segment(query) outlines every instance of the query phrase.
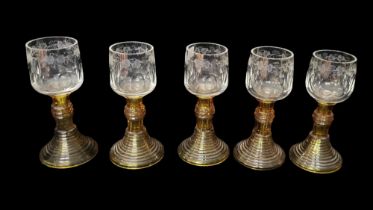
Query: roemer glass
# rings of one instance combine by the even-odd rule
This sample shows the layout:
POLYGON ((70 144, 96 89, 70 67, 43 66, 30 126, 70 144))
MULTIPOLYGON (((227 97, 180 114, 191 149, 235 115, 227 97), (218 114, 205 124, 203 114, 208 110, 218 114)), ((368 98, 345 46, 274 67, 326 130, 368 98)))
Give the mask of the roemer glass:
POLYGON ((185 140, 179 145, 178 150, 179 157, 184 161, 190 164, 198 166, 210 166, 220 164, 228 158, 229 154, 229 149, 225 142, 224 142, 215 135, 212 120, 215 110, 213 102, 213 97, 218 95, 224 92, 228 85, 228 49, 224 46, 219 44, 202 42, 190 44, 186 47, 185 60, 184 85, 189 92, 199 97, 195 109, 195 113, 197 120, 196 126, 193 135, 185 140))
POLYGON ((164 152, 163 145, 157 140, 149 136, 143 122, 145 114, 145 107, 142 101, 143 97, 153 91, 156 85, 156 69, 154 53, 154 49, 152 45, 147 43, 134 41, 128 41, 114 44, 110 46, 109 51, 110 83, 113 90, 118 94, 126 98, 127 103, 125 107, 124 111, 128 124, 123 138, 113 145, 110 151, 110 158, 113 164, 119 167, 127 169, 139 169, 149 167, 157 163, 163 158, 164 152))
POLYGON ((246 75, 246 85, 248 92, 258 100, 259 104, 254 113, 256 124, 250 137, 238 143, 233 150, 233 155, 237 161, 246 167, 256 170, 270 170, 281 166, 285 159, 285 154, 281 147, 273 141, 271 127, 274 117, 274 102, 282 99, 289 95, 292 89, 294 65, 294 57, 291 51, 283 48, 271 46, 261 46, 252 49, 248 64, 246 75))
POLYGON ((335 104, 342 102, 349 98, 354 89, 355 79, 357 67, 357 58, 353 55, 345 52, 334 50, 319 50, 314 52, 310 62, 306 78, 306 88, 308 92, 318 103, 318 107, 313 113, 314 125, 312 130, 304 141, 294 145, 290 149, 289 156, 291 161, 297 166, 305 170, 310 172, 323 174, 337 172, 342 166, 342 157, 332 146, 330 142, 328 131, 334 118, 332 109, 335 104))
POLYGON ((69 168, 81 165, 89 161, 97 154, 98 148, 96 142, 91 138, 81 134, 73 122, 73 106, 69 99, 69 95, 80 87, 83 82, 83 72, 78 43, 76 39, 69 37, 45 37, 32 40, 26 43, 26 52, 31 84, 36 91, 42 94, 51 96, 53 101, 51 106, 52 114, 55 119, 56 123, 55 133, 52 139, 40 152, 40 159, 43 164, 49 167, 56 168, 69 168))

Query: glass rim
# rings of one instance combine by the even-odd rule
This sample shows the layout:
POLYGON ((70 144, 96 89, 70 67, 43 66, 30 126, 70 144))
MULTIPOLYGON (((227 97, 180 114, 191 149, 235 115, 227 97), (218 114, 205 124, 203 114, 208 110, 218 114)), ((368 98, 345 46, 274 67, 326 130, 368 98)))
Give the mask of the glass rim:
POLYGON ((251 54, 261 58, 263 58, 271 60, 286 60, 290 59, 294 57, 294 53, 290 50, 282 47, 266 45, 264 46, 259 46, 252 48, 250 52, 251 52, 251 54), (263 56, 260 55, 254 52, 254 50, 256 50, 260 48, 272 48, 277 49, 290 53, 290 55, 283 58, 271 58, 263 56))
POLYGON ((212 45, 222 47, 224 50, 222 52, 218 53, 198 53, 200 54, 210 56, 214 56, 221 55, 227 53, 228 53, 228 48, 225 46, 224 45, 212 42, 194 42, 196 43, 192 43, 186 46, 186 50, 189 52, 193 53, 197 53, 195 51, 191 51, 190 47, 202 44, 207 45, 212 45))
POLYGON ((75 38, 67 36, 44 36, 46 37, 41 37, 37 38, 27 41, 25 45, 26 47, 27 48, 31 50, 37 50, 50 51, 54 51, 63 49, 67 49, 71 48, 76 45, 78 44, 78 40, 75 38), (35 42, 39 40, 48 39, 58 39, 56 38, 61 38, 68 39, 73 41, 74 42, 66 46, 54 49, 47 49, 41 48, 28 46, 31 44, 29 43, 35 42))
POLYGON ((146 42, 136 41, 125 41, 121 42, 118 42, 113 44, 109 46, 109 51, 113 53, 120 54, 133 55, 137 55, 146 54, 152 51, 154 51, 154 48, 152 44, 146 42), (120 52, 114 50, 113 47, 118 45, 125 44, 129 44, 131 43, 140 44, 145 45, 150 47, 151 48, 147 49, 143 52, 134 53, 120 52))
POLYGON ((351 64, 356 62, 357 61, 357 57, 352 54, 349 53, 344 51, 329 49, 320 49, 322 50, 317 50, 313 52, 313 56, 318 59, 323 61, 332 63, 341 64, 351 64), (332 61, 322 58, 316 54, 321 52, 334 52, 350 56, 352 57, 352 60, 350 61, 332 61))

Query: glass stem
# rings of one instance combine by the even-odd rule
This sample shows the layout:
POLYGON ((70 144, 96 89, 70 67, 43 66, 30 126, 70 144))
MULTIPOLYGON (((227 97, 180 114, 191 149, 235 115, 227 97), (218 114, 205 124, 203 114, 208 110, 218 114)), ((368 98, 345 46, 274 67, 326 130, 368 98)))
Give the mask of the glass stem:
POLYGON ((143 121, 145 114, 146 113, 144 104, 142 102, 142 98, 138 98, 134 99, 132 98, 128 98, 126 99, 127 103, 125 106, 124 112, 127 119, 128 125, 127 129, 131 132, 135 132, 142 131, 144 127, 143 125, 143 121))
POLYGON ((332 110, 333 106, 334 105, 329 104, 325 104, 319 103, 318 107, 317 107, 313 113, 313 119, 314 123, 312 133, 317 136, 328 136, 328 132, 334 118, 332 110))
POLYGON ((256 122, 256 124, 254 128, 254 130, 257 134, 266 135, 270 135, 271 133, 271 125, 275 116, 274 106, 274 102, 267 102, 259 101, 259 104, 255 110, 254 114, 256 122))
POLYGON ((59 95, 57 96, 53 96, 52 99, 51 111, 54 118, 56 122, 56 130, 63 131, 67 131, 72 129, 76 127, 73 122, 73 106, 69 99, 69 95, 59 95))
POLYGON ((213 129, 212 119, 215 112, 215 110, 213 102, 213 98, 198 98, 198 100, 195 109, 195 113, 197 120, 196 127, 201 130, 208 130, 213 129))

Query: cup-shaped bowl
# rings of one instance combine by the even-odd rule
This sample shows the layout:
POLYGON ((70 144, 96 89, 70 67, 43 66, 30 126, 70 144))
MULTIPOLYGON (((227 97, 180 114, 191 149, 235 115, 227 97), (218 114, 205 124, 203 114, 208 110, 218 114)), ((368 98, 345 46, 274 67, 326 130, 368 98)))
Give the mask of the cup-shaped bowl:
POLYGON ((318 50, 313 53, 310 63, 306 78, 306 87, 309 94, 315 99, 321 103, 330 103, 332 104, 339 103, 347 99, 353 91, 354 87, 356 72, 356 66, 357 58, 353 55, 345 52, 333 50, 318 50))
POLYGON ((276 101, 285 98, 291 91, 293 82, 294 60, 293 54, 290 50, 278 47, 270 46, 262 46, 251 49, 251 53, 248 63, 248 67, 246 75, 246 87, 250 94, 256 98, 263 101, 276 101))
POLYGON ((154 49, 152 45, 147 43, 135 41, 128 41, 126 42, 116 43, 110 46, 109 51, 110 80, 111 88, 118 94, 125 97, 142 97, 153 91, 156 85, 157 78, 156 77, 156 69, 154 53, 154 49))
POLYGON ((30 76, 31 84, 34 89, 40 93, 52 96, 66 94, 73 92, 81 86, 83 82, 83 72, 79 49, 77 40, 70 37, 56 36, 54 37, 45 37, 31 40, 26 43, 26 50, 27 60, 30 76))
POLYGON ((184 84, 186 88, 189 92, 202 98, 211 97, 218 95, 225 91, 228 85, 228 51, 227 47, 219 44, 213 43, 206 43, 203 42, 199 43, 195 43, 191 44, 186 47, 185 61, 184 84))

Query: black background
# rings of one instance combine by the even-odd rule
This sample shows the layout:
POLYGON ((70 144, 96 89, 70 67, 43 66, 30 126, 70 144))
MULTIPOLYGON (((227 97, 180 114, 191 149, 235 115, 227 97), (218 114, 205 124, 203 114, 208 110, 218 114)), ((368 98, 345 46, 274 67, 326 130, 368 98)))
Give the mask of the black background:
POLYGON ((293 5, 295 9, 264 5, 241 8, 208 7, 187 9, 182 5, 158 5, 152 9, 139 7, 107 5, 103 7, 94 6, 74 10, 71 4, 65 12, 50 5, 54 12, 44 14, 42 9, 34 5, 30 7, 34 14, 20 16, 20 20, 6 21, 7 30, 3 32, 11 41, 9 57, 11 65, 7 69, 16 81, 4 79, 12 85, 5 90, 7 96, 3 102, 11 106, 12 117, 6 121, 8 131, 13 137, 5 141, 11 145, 3 150, 9 152, 7 163, 14 169, 6 171, 10 175, 15 174, 28 182, 52 180, 82 181, 86 180, 117 181, 126 184, 145 182, 172 181, 178 184, 188 181, 224 182, 245 184, 276 183, 291 182, 309 186, 311 181, 319 184, 324 191, 330 183, 338 185, 348 180, 355 182, 371 173, 364 170, 364 163, 367 159, 366 146, 371 139, 362 120, 369 120, 369 71, 367 39, 370 35, 365 30, 369 27, 363 12, 358 15, 347 15, 351 11, 359 13, 359 9, 351 5, 342 8, 293 5), (177 155, 177 146, 192 133, 195 125, 194 108, 197 98, 185 89, 183 82, 185 46, 191 43, 200 41, 217 42, 229 48, 229 85, 224 93, 214 98, 216 111, 214 122, 216 134, 228 144, 231 150, 241 140, 249 136, 254 125, 253 113, 258 102, 246 91, 245 76, 250 49, 262 45, 272 45, 287 48, 295 53, 295 64, 293 89, 289 96, 275 104, 276 115, 272 128, 274 140, 283 148, 287 155, 284 165, 276 170, 259 172, 248 169, 236 162, 232 155, 221 165, 204 168, 195 167, 182 162, 177 155), (50 112, 51 99, 34 91, 30 84, 24 44, 30 39, 56 35, 78 38, 83 65, 84 79, 83 86, 70 96, 75 109, 74 120, 81 132, 94 138, 99 145, 99 153, 92 161, 79 167, 65 170, 50 169, 40 163, 38 157, 40 149, 49 141, 53 134, 54 122, 50 112), (112 43, 131 40, 147 42, 154 45, 158 80, 155 90, 144 98, 146 109, 145 124, 150 135, 161 141, 165 148, 164 160, 151 168, 133 171, 117 168, 109 160, 109 148, 123 136, 126 122, 123 112, 125 99, 113 92, 109 83, 108 48, 112 43), (288 158, 288 149, 294 144, 304 140, 312 127, 312 113, 317 104, 306 91, 305 78, 312 52, 319 49, 336 49, 354 54, 358 59, 358 66, 355 90, 349 99, 334 108, 335 120, 330 130, 331 142, 343 157, 343 168, 331 175, 315 175, 297 168, 288 158))

